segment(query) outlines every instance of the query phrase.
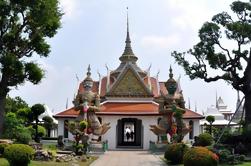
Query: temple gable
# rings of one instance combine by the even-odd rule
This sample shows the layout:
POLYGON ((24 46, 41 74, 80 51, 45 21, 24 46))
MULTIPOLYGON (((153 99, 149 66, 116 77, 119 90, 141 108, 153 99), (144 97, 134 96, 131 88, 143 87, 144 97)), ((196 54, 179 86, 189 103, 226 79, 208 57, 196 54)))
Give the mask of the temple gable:
POLYGON ((128 96, 128 97, 132 96, 139 97, 137 96, 143 97, 147 97, 152 96, 152 94, 148 88, 146 86, 143 81, 135 70, 129 65, 128 65, 120 75, 118 78, 118 79, 111 88, 107 95, 108 96, 128 96))

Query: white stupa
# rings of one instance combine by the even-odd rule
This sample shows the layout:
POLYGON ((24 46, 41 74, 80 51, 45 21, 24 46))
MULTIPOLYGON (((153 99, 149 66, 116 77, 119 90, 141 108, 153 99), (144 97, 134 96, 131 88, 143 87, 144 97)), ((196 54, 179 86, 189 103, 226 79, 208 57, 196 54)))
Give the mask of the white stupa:
MULTIPOLYGON (((225 119, 223 114, 220 112, 218 108, 213 105, 210 106, 212 107, 208 107, 207 110, 204 115, 206 117, 210 115, 215 117, 215 121, 213 123, 214 126, 224 126, 228 125, 229 122, 230 121, 225 119)), ((205 120, 207 119, 204 119, 200 121, 200 125, 204 125, 205 124, 209 125, 209 123, 205 120)), ((232 122, 231 121, 230 125, 236 125, 236 123, 232 122)))
POLYGON ((46 116, 48 116, 52 118, 54 123, 58 124, 58 121, 53 117, 53 113, 47 105, 44 105, 45 109, 45 112, 39 116, 39 121, 42 121, 42 118, 46 116))

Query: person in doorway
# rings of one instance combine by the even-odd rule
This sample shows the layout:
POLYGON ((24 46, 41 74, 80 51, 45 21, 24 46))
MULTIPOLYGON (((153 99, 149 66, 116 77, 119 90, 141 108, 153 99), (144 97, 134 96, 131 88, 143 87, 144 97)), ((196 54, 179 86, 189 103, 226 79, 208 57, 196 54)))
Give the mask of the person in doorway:
POLYGON ((131 132, 131 129, 129 127, 125 127, 127 128, 125 129, 127 141, 129 141, 131 132))
POLYGON ((130 135, 131 141, 134 141, 134 133, 132 129, 130 135))

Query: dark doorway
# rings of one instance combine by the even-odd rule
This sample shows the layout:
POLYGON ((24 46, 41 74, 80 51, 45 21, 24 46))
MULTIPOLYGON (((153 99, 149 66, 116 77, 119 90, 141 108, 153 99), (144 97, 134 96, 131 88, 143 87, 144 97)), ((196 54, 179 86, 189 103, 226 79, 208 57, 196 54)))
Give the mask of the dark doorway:
POLYGON ((117 146, 120 147, 136 147, 141 148, 142 146, 142 120, 141 120, 134 118, 124 118, 119 120, 118 119, 117 132, 117 146))

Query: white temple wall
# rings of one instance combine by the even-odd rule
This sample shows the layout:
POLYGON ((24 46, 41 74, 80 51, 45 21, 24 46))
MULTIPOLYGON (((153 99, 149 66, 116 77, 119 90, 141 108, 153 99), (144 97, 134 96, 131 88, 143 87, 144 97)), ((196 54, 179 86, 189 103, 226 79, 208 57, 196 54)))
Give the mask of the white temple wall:
POLYGON ((143 140, 143 149, 147 150, 148 148, 149 150, 149 142, 152 141, 156 142, 157 141, 157 137, 150 129, 149 125, 153 125, 158 123, 157 122, 158 116, 111 116, 113 115, 106 116, 102 115, 104 116, 98 116, 102 118, 102 123, 110 123, 111 128, 108 130, 106 134, 102 136, 102 141, 108 140, 108 148, 111 149, 116 149, 117 147, 117 123, 119 119, 126 118, 135 118, 140 119, 142 120, 142 124, 143 136, 142 134, 143 140))
MULTIPOLYGON (((198 119, 184 119, 184 123, 188 126, 187 127, 189 126, 189 121, 191 120, 193 121, 193 138, 195 137, 194 136, 198 136, 200 133, 200 125, 199 121, 201 120, 198 119)), ((194 139, 193 139, 189 139, 189 133, 184 137, 183 141, 186 143, 190 143, 194 141, 194 139)))

